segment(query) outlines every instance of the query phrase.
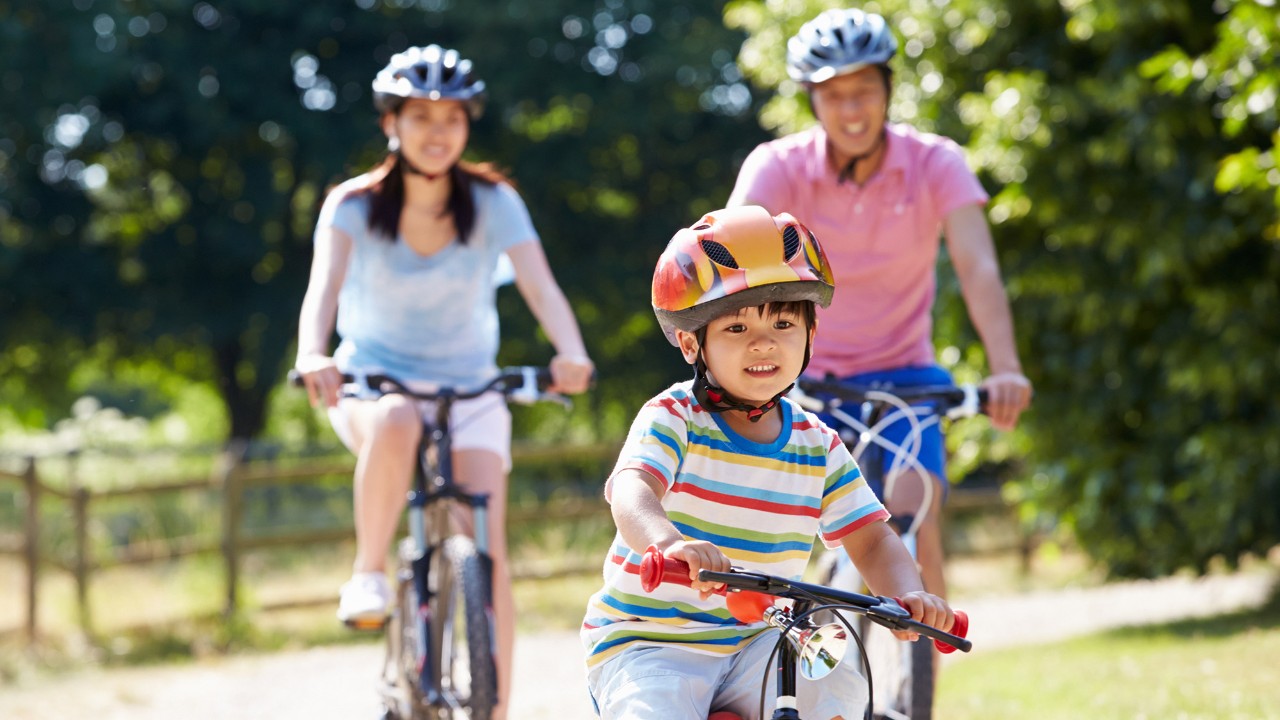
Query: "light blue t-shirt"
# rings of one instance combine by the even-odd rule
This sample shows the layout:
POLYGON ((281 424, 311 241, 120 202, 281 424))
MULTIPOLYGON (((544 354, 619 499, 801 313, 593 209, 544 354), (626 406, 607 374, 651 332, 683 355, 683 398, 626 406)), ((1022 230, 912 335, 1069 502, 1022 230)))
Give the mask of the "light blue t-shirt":
POLYGON ((340 185, 326 199, 316 226, 338 228, 353 240, 346 276, 338 298, 337 331, 342 341, 333 356, 343 371, 385 372, 405 381, 420 381, 464 388, 476 387, 495 375, 500 330, 495 299, 499 264, 508 248, 524 242, 540 242, 523 201, 510 185, 471 184, 477 214, 473 231, 466 245, 456 239, 430 256, 419 255, 398 236, 396 242, 372 232, 368 226, 369 194, 360 191, 365 179, 357 178, 340 185))

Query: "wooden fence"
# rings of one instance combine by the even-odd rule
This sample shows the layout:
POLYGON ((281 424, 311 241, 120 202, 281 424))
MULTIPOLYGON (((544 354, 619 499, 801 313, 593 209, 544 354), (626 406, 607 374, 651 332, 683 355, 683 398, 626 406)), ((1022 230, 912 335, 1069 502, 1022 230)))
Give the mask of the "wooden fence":
MULTIPOLYGON (((300 529, 263 534, 245 534, 243 502, 247 490, 312 483, 323 477, 351 473, 352 461, 315 461, 289 467, 246 460, 247 445, 236 445, 223 452, 209 475, 171 479, 115 489, 91 490, 79 484, 73 471, 63 488, 41 480, 37 458, 25 458, 25 468, 16 472, 0 469, 0 485, 21 485, 22 527, 16 532, 0 533, 0 555, 17 556, 23 567, 23 624, 18 628, 0 628, 0 636, 19 632, 30 645, 39 639, 40 574, 49 567, 69 573, 73 579, 78 626, 87 638, 94 635, 88 594, 94 572, 111 567, 163 562, 193 555, 220 555, 225 579, 221 610, 228 619, 240 610, 240 571, 245 553, 255 550, 351 540, 355 533, 350 525, 300 529), (221 497, 218 538, 164 539, 130 543, 109 559, 96 559, 90 545, 89 530, 94 506, 109 500, 149 497, 182 492, 208 492, 221 497), (71 550, 69 554, 41 551, 41 534, 53 528, 42 528, 41 508, 45 502, 61 502, 70 508, 57 522, 70 524, 71 550)), ((507 514, 510 526, 530 520, 568 522, 608 513, 598 491, 535 505, 513 505, 507 514)), ((974 490, 961 487, 954 489, 948 502, 948 513, 1009 513, 997 490, 974 490)), ((512 449, 515 462, 546 460, 549 454, 593 458, 606 462, 616 454, 616 445, 544 450, 512 449)), ((333 596, 260 605, 256 609, 268 611, 334 602, 333 596)), ((589 572, 598 568, 598 558, 584 564, 561 567, 554 574, 589 572)), ((1012 545, 999 550, 1019 549, 1028 558, 1030 538, 1020 535, 1012 545)))

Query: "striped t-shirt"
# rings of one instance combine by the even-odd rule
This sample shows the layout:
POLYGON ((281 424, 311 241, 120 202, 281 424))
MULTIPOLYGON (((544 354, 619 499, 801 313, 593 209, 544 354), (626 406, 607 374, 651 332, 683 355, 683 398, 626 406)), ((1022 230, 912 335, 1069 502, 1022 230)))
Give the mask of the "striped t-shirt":
MULTIPOLYGON (((734 565, 795 580, 801 579, 818 536, 829 547, 838 547, 840 539, 866 524, 887 519, 887 511, 867 487, 856 464, 835 433, 790 400, 779 403, 784 428, 775 441, 765 444, 750 441, 732 430, 719 414, 703 409, 691 393, 691 382, 678 383, 648 402, 634 422, 614 470, 639 469, 660 480, 666 489, 661 506, 685 538, 712 542, 734 565)), ((716 594, 704 601, 689 587, 665 583, 649 594, 642 589, 638 573, 644 548, 629 548, 618 534, 604 562, 604 586, 590 598, 581 632, 590 667, 599 665, 629 645, 675 645, 701 654, 726 655, 737 651, 765 625, 740 625, 728 612, 724 597, 716 594)))

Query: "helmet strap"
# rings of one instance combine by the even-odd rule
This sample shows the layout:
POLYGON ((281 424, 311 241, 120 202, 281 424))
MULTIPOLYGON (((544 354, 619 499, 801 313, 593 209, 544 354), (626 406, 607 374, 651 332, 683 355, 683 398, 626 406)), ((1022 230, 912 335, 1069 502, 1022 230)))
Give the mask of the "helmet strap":
POLYGON ((887 130, 882 127, 881 131, 872 147, 865 153, 852 157, 838 175, 837 183, 842 184, 847 180, 854 180, 858 163, 869 158, 884 146, 887 130))

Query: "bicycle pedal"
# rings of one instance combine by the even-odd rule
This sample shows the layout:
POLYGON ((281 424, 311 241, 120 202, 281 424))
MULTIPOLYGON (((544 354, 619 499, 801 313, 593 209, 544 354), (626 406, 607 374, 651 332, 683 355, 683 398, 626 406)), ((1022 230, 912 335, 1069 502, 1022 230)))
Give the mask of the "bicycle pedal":
POLYGON ((383 630, 387 624, 388 618, 384 617, 380 618, 354 618, 343 620, 343 624, 350 629, 363 632, 374 632, 383 630))

